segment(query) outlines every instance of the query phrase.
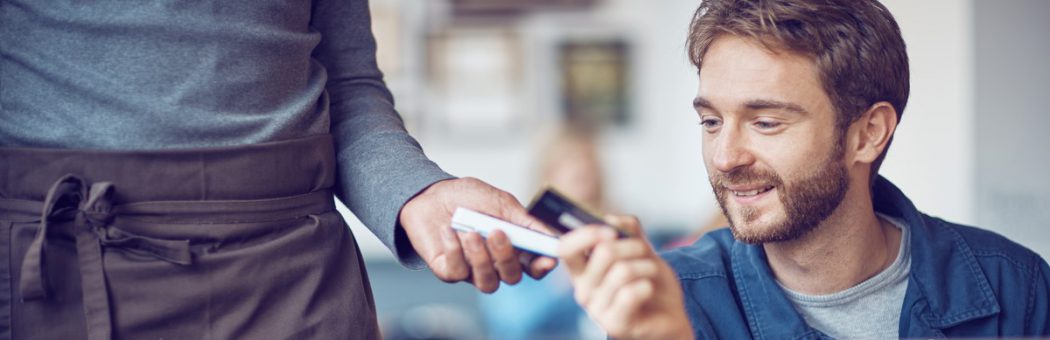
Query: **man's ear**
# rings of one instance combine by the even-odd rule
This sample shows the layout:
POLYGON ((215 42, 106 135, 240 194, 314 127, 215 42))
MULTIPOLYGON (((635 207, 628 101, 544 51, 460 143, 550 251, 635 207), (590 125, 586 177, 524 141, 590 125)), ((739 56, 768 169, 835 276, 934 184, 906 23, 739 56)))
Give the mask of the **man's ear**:
POLYGON ((852 124, 850 136, 852 140, 848 145, 853 148, 854 162, 872 164, 887 147, 895 131, 898 117, 896 111, 890 103, 882 101, 874 104, 856 121, 852 124))

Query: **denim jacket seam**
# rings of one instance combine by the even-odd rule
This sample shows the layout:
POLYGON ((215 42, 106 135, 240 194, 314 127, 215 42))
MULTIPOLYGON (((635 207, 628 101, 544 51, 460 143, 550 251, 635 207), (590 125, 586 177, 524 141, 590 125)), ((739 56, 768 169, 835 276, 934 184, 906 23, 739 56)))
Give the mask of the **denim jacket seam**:
POLYGON ((710 272, 692 272, 678 273, 679 280, 698 280, 717 277, 723 278, 727 278, 728 276, 725 272, 719 271, 712 271, 710 272))
POLYGON ((1031 330, 1031 321, 1033 312, 1036 302, 1036 288, 1038 284, 1038 280, 1040 280, 1042 276, 1038 271, 1043 270, 1039 267, 1035 267, 1037 272, 1032 275, 1031 281, 1029 287, 1028 297, 1026 305, 1025 312, 1024 324, 1025 330, 1031 330))
MULTIPOLYGON (((752 315, 756 312, 751 302, 746 282, 739 282, 739 275, 734 275, 734 280, 737 281, 738 291, 740 294, 741 302, 744 308, 746 318, 747 315, 752 315)), ((757 316, 752 318, 754 322, 752 325, 749 321, 749 327, 752 333, 753 338, 759 339, 763 339, 759 318, 757 316)), ((732 265, 732 270, 735 274, 740 272, 738 261, 731 261, 732 265)))
POLYGON ((825 335, 815 330, 811 330, 796 336, 792 339, 798 340, 803 339, 822 339, 821 335, 825 335))
POLYGON ((1023 270, 1026 275, 1033 276, 1035 271, 1038 269, 1033 267, 1035 266, 1030 266, 1015 259, 1004 252, 1000 251, 992 250, 974 250, 974 255, 977 257, 999 257, 1005 260, 1013 265, 1019 269, 1023 270))

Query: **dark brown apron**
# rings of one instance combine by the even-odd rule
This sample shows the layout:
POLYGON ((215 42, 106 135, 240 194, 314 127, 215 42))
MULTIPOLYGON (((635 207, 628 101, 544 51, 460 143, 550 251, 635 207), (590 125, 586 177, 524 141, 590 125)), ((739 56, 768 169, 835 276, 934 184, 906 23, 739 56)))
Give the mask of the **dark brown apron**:
POLYGON ((332 187, 336 179, 333 140, 326 135, 296 140, 244 146, 183 150, 143 151, 98 151, 20 148, 0 148, 0 253, 6 259, 0 262, 0 339, 370 339, 379 337, 375 308, 364 265, 353 238, 334 206, 332 187))

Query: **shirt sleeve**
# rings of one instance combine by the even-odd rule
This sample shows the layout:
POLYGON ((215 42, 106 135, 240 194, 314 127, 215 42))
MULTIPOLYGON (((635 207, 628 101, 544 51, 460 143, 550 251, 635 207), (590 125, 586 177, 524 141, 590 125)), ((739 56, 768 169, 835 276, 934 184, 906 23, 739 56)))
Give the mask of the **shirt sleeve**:
POLYGON ((401 118, 394 108, 393 99, 383 80, 375 59, 376 45, 371 30, 369 9, 367 0, 319 0, 314 3, 311 26, 321 34, 321 39, 312 56, 323 65, 327 72, 326 94, 330 110, 330 131, 335 141, 338 177, 336 195, 397 257, 402 264, 414 268, 421 268, 425 265, 415 252, 398 222, 399 211, 407 201, 435 182, 453 178, 425 156, 418 142, 407 133, 401 118))

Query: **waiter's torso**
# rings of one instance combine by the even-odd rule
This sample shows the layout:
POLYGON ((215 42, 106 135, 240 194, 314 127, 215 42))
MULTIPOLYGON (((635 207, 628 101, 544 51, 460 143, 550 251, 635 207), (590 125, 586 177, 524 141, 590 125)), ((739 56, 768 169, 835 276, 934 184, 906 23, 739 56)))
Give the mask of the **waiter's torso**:
POLYGON ((164 1, 127 1, 107 0, 80 2, 40 0, 0 0, 0 146, 94 149, 158 149, 209 146, 239 145, 290 139, 329 132, 329 115, 325 95, 326 71, 311 54, 322 36, 311 28, 311 2, 305 1, 249 0, 164 1))

